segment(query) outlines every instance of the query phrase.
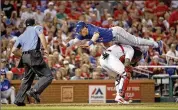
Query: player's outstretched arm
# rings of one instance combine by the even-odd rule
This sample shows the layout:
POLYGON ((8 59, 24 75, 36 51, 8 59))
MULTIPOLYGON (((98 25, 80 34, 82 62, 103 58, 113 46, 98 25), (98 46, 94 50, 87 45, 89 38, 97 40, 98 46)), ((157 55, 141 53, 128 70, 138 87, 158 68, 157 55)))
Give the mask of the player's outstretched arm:
POLYGON ((80 40, 77 38, 70 40, 67 44, 66 46, 69 47, 79 42, 80 40))
POLYGON ((96 39, 97 41, 99 37, 99 33, 94 33, 93 37, 92 38, 89 42, 88 44, 89 46, 93 44, 95 41, 96 43, 96 39))

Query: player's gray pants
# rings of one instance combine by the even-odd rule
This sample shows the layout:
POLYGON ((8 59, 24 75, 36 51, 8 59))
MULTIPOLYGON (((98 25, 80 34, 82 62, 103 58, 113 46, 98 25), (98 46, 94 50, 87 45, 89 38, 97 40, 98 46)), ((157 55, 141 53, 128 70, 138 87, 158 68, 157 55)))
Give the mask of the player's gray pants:
POLYGON ((15 89, 16 88, 12 87, 10 88, 9 89, 5 91, 1 91, 1 102, 4 103, 8 103, 7 98, 9 98, 10 96, 11 104, 13 104, 15 100, 15 89))
POLYGON ((114 37, 113 41, 119 42, 119 43, 128 45, 133 46, 139 47, 142 46, 151 46, 155 48, 159 47, 158 46, 157 42, 151 40, 145 39, 138 37, 135 36, 129 33, 122 28, 118 26, 114 27, 111 28, 113 29, 112 33, 114 37))

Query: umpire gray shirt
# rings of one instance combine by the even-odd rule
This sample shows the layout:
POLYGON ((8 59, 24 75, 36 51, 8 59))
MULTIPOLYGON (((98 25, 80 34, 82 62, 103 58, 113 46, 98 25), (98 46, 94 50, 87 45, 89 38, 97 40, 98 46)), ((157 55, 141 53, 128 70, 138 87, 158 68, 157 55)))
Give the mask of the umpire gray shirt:
POLYGON ((33 50, 36 49, 36 48, 38 41, 39 38, 38 38, 41 33, 43 33, 43 29, 42 26, 28 26, 24 32, 24 33, 19 36, 16 41, 14 46, 17 48, 23 47, 22 48, 23 53, 25 51, 33 50))

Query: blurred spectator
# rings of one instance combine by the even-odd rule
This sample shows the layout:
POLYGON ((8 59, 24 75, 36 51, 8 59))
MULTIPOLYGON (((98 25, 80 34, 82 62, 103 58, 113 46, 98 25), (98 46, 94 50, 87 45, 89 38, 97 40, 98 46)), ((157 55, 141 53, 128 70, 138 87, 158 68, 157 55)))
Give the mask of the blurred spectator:
MULTIPOLYGON (((2 45, 6 45, 6 47, 7 47, 9 40, 13 39, 13 38, 17 36, 12 35, 12 28, 13 28, 11 24, 10 23, 7 27, 6 25, 6 31, 5 35, 2 36, 2 40, 6 41, 2 43, 7 43, 2 45)), ((7 24, 7 22, 11 23, 11 22, 8 18, 6 21, 7 24)))
POLYGON ((53 31, 49 30, 48 32, 48 36, 45 36, 46 38, 47 43, 50 47, 51 50, 54 43, 54 38, 53 40, 54 35, 53 31))
POLYGON ((34 14, 36 22, 36 24, 43 25, 44 14, 45 13, 41 12, 41 6, 37 6, 36 11, 34 14))
POLYGON ((94 14, 89 15, 91 16, 91 24, 98 26, 101 26, 101 22, 97 20, 97 16, 94 14))
POLYGON ((114 12, 114 16, 113 14, 114 19, 118 19, 121 20, 124 13, 125 15, 126 12, 123 7, 123 4, 121 3, 119 3, 117 4, 117 8, 114 12))
POLYGON ((70 78, 67 73, 67 70, 66 69, 62 67, 61 69, 60 67, 61 74, 62 76, 62 80, 69 80, 70 78))
POLYGON ((11 85, 10 81, 6 78, 6 74, 4 70, 1 69, 0 71, 0 75, 1 79, 0 77, 1 85, 0 84, 1 93, 1 103, 8 104, 9 103, 8 101, 9 97, 12 105, 13 104, 15 100, 15 88, 12 86, 11 85))
POLYGON ((60 60, 61 62, 61 57, 58 51, 56 50, 53 51, 53 52, 54 66, 54 67, 59 68, 61 67, 61 63, 60 60))
POLYGON ((178 58, 178 51, 176 49, 176 44, 171 44, 170 46, 170 50, 165 54, 167 55, 166 58, 168 65, 170 60, 170 59, 174 59, 177 61, 178 59, 175 59, 176 58, 174 57, 178 58))
POLYGON ((54 8, 54 3, 53 2, 49 2, 48 5, 48 10, 47 8, 44 12, 45 16, 47 13, 50 13, 50 16, 52 20, 55 16, 56 18, 56 10, 54 8))
POLYGON ((172 0, 171 2, 171 6, 172 10, 176 9, 178 6, 178 1, 176 1, 172 0))
MULTIPOLYGON (((168 75, 169 73, 169 76, 175 75, 176 73, 176 68, 165 68, 165 71, 168 75)), ((175 66, 174 61, 173 59, 169 59, 168 64, 168 65, 173 66, 175 66)))
POLYGON ((96 5, 97 8, 97 10, 98 8, 101 15, 102 16, 103 16, 105 12, 103 11, 106 10, 110 13, 112 12, 112 10, 110 6, 110 3, 106 0, 102 1, 101 0, 97 6, 96 5))
POLYGON ((141 14, 141 10, 140 12, 139 10, 136 6, 136 3, 134 2, 130 2, 129 7, 128 5, 127 10, 130 14, 130 18, 133 19, 138 19, 141 14))
POLYGON ((76 58, 75 60, 76 54, 76 53, 72 51, 70 54, 71 60, 71 64, 75 65, 76 63, 76 58))
POLYGON ((61 4, 58 10, 56 15, 57 19, 66 19, 67 15, 64 13, 65 9, 66 8, 62 5, 61 4))
POLYGON ((76 69, 75 72, 75 76, 71 77, 71 80, 83 80, 85 78, 81 77, 81 69, 76 69))
POLYGON ((19 17, 18 19, 17 12, 15 11, 13 11, 11 15, 11 18, 10 19, 13 25, 16 25, 14 26, 19 27, 21 21, 19 17))
POLYGON ((10 19, 11 15, 14 10, 14 7, 11 3, 10 5, 10 0, 5 0, 3 4, 1 1, 2 5, 1 8, 3 12, 4 10, 5 14, 7 17, 8 18, 10 19))
POLYGON ((63 80, 63 76, 61 70, 57 70, 55 79, 58 80, 63 80))
POLYGON ((26 0, 22 0, 22 6, 26 6, 27 5, 27 1, 26 0))
POLYGON ((100 22, 101 20, 101 18, 99 10, 97 9, 95 4, 92 4, 89 10, 90 14, 89 12, 89 15, 93 15, 91 14, 96 15, 96 21, 100 22))
POLYGON ((7 67, 8 61, 7 63, 6 59, 2 58, 1 61, 1 66, 0 64, 1 68, 0 69, 6 70, 4 71, 7 72, 9 71, 9 68, 7 67))
POLYGON ((176 10, 174 10, 171 14, 169 18, 169 22, 170 26, 174 26, 178 24, 178 8, 177 6, 176 10))
POLYGON ((154 10, 158 4, 160 2, 157 0, 146 0, 145 3, 145 10, 144 8, 146 16, 150 16, 151 20, 152 19, 154 15, 152 14, 154 14, 154 10))
POLYGON ((165 2, 161 1, 160 1, 154 10, 154 14, 158 17, 159 17, 163 16, 166 12, 167 11, 169 10, 168 6, 163 3, 165 2))
POLYGON ((115 26, 115 24, 112 17, 108 17, 106 21, 102 23, 102 26, 105 28, 110 28, 114 26, 115 26))
POLYGON ((98 79, 107 79, 107 76, 109 75, 104 74, 102 70, 102 67, 101 66, 98 66, 94 69, 93 74, 93 78, 95 73, 95 71, 98 75, 98 79))
MULTIPOLYGON (((75 66, 72 64, 70 63, 69 65, 69 61, 67 59, 63 61, 64 68, 67 70, 67 74, 71 77, 72 76, 74 76, 74 72, 75 66)), ((70 57, 69 56, 69 58, 70 58, 70 57)))
POLYGON ((32 8, 31 4, 27 4, 27 8, 25 12, 23 12, 21 16, 21 19, 24 23, 26 20, 26 19, 30 18, 34 18, 35 20, 35 15, 33 11, 32 12, 32 8))
MULTIPOLYGON (((160 66, 161 64, 159 62, 159 58, 156 54, 154 57, 153 55, 153 58, 149 65, 152 66, 160 66)), ((155 68, 150 68, 148 69, 154 73, 152 74, 162 74, 163 73, 163 69, 161 68, 153 67, 155 68)))
POLYGON ((90 73, 89 66, 90 65, 84 64, 81 66, 81 73, 82 71, 81 76, 84 77, 85 79, 89 79, 91 75, 90 73))
POLYGON ((53 76, 55 76, 56 72, 55 68, 54 67, 54 58, 52 54, 51 53, 48 57, 48 65, 52 72, 53 76))
POLYGON ((172 26, 171 26, 169 30, 169 32, 168 37, 170 38, 168 38, 166 43, 167 45, 171 45, 175 40, 176 42, 176 28, 172 26))
POLYGON ((89 58, 90 62, 92 67, 94 68, 98 65, 97 64, 95 56, 96 56, 96 51, 91 51, 91 56, 89 58))
POLYGON ((100 73, 95 71, 95 72, 92 73, 93 77, 92 75, 92 79, 97 80, 101 79, 100 74, 100 73))

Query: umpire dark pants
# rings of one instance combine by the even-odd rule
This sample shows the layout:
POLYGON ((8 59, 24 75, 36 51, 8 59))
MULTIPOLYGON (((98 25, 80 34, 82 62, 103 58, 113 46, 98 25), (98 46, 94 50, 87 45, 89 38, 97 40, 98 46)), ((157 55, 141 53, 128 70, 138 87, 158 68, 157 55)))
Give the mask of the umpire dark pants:
POLYGON ((30 89, 34 79, 36 75, 36 73, 39 77, 39 78, 38 82, 34 85, 33 89, 36 91, 35 93, 40 95, 44 90, 52 81, 53 77, 50 69, 46 63, 44 61, 40 51, 32 51, 32 52, 25 54, 22 55, 22 60, 21 60, 25 68, 25 72, 24 77, 22 80, 22 82, 19 90, 16 96, 16 98, 15 102, 22 103, 24 102, 26 96, 26 92, 30 89))

